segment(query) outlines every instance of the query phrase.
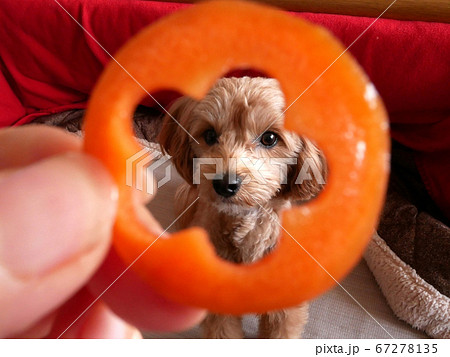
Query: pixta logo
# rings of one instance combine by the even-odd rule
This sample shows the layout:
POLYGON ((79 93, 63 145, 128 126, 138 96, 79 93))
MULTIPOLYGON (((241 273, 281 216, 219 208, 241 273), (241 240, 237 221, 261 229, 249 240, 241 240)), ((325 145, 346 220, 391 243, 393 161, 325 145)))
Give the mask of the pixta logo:
POLYGON ((126 185, 147 193, 153 195, 156 187, 159 188, 171 180, 171 171, 170 156, 161 154, 161 152, 153 150, 149 148, 145 148, 126 160, 126 185), (165 165, 165 168, 163 177, 157 177, 156 170, 160 168, 165 165))

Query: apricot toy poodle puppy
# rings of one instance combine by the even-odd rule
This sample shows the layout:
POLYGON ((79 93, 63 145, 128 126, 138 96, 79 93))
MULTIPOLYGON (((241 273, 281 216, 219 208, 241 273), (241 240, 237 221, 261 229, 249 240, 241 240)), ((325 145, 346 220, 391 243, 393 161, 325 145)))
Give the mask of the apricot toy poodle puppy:
MULTIPOLYGON (((200 226, 207 231, 218 255, 224 259, 237 263, 253 263, 275 248, 280 232, 280 212, 294 204, 310 200, 319 193, 326 177, 326 166, 323 155, 312 142, 285 129, 283 123, 284 97, 275 78, 221 78, 200 102, 187 97, 179 98, 170 109, 171 114, 179 123, 166 115, 159 138, 162 149, 170 155, 177 170, 186 182, 178 188, 175 201, 177 214, 181 213, 194 201, 199 198, 179 220, 179 227, 200 226)), ((307 321, 308 305, 304 304, 279 311, 269 312, 261 315, 259 329, 261 338, 299 338, 307 321)), ((210 313, 203 322, 204 335, 209 338, 243 338, 243 332, 240 317, 210 313)))

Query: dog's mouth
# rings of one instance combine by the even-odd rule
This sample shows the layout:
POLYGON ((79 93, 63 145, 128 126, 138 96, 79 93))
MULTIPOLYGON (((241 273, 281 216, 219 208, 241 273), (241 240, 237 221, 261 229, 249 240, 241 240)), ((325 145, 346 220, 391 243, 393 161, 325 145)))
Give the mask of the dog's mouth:
POLYGON ((273 197, 268 187, 260 187, 257 185, 252 185, 243 178, 241 178, 237 175, 237 179, 230 178, 225 174, 219 178, 211 181, 204 181, 199 186, 200 190, 199 191, 200 196, 212 203, 214 207, 221 211, 230 211, 241 210, 241 212, 245 210, 256 208, 273 197), (255 190, 255 186, 257 186, 258 190, 255 190))
POLYGON ((228 205, 243 206, 249 206, 240 198, 242 197, 237 196, 229 197, 225 197, 217 195, 217 202, 220 204, 228 205))
POLYGON ((218 199, 212 202, 213 206, 220 212, 232 215, 240 215, 246 211, 254 209, 255 205, 250 205, 244 202, 240 202, 239 200, 236 200, 236 197, 230 198, 218 197, 218 199))
POLYGON ((242 185, 241 189, 234 195, 229 197, 225 197, 214 192, 214 201, 216 205, 222 205, 227 206, 238 207, 242 209, 247 209, 259 206, 261 199, 256 195, 252 195, 245 189, 245 185, 242 185))

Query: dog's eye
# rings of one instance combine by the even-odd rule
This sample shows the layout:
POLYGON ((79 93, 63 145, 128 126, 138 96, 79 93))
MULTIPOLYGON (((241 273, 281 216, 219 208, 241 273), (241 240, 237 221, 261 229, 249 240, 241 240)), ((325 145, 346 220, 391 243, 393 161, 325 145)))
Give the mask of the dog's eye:
POLYGON ((213 129, 208 129, 203 133, 203 137, 207 145, 211 146, 218 142, 217 135, 216 131, 213 129))
POLYGON ((269 131, 267 131, 261 135, 260 141, 262 145, 268 148, 270 148, 276 145, 278 141, 278 135, 273 132, 269 131))

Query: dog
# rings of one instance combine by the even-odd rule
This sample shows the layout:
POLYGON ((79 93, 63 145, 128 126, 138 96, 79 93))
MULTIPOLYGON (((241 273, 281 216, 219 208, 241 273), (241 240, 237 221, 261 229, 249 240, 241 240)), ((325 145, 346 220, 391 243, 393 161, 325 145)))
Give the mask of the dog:
MULTIPOLYGON (((195 202, 179 219, 179 227, 200 226, 207 231, 218 255, 224 259, 237 263, 253 263, 275 248, 280 234, 280 212, 293 204, 309 201, 320 193, 326 173, 326 163, 321 151, 309 140, 286 130, 283 125, 284 96, 276 79, 257 77, 221 78, 200 102, 187 97, 179 98, 169 109, 172 117, 165 115, 159 139, 162 150, 172 156, 172 161, 185 182, 176 191, 175 210, 178 215, 195 202), (297 179, 306 162, 315 176, 299 184, 297 179), (291 162, 282 170, 279 163, 280 159, 291 162)), ((260 315, 259 334, 260 338, 299 338, 307 321, 308 305, 305 303, 299 306, 260 315)), ((203 322, 202 326, 206 338, 244 338, 240 317, 210 313, 203 322)))

